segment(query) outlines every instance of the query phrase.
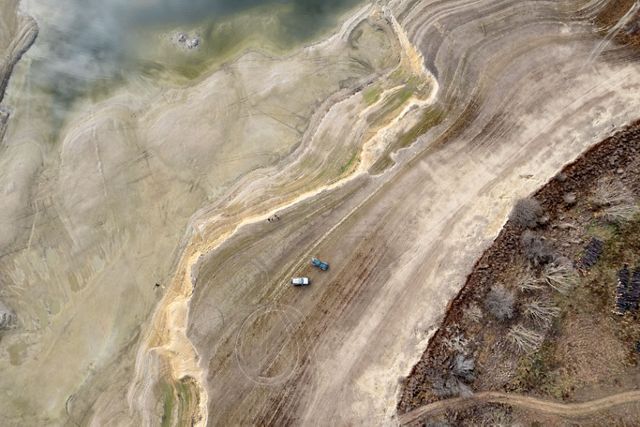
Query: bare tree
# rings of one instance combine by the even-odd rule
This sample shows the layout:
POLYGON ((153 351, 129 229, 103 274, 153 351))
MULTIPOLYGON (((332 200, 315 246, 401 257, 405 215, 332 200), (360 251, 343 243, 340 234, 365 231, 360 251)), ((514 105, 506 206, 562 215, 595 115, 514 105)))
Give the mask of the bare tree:
POLYGON ((558 317, 560 313, 560 309, 554 305, 550 300, 538 298, 533 300, 527 304, 524 311, 525 315, 535 323, 541 326, 547 327, 550 326, 554 318, 558 317))
POLYGON ((514 223, 519 226, 527 228, 532 228, 536 227, 543 216, 543 210, 539 202, 531 198, 524 198, 518 200, 515 204, 511 212, 509 219, 514 223))
POLYGON ((529 230, 526 230, 521 237, 521 246, 526 257, 534 266, 544 265, 554 260, 554 252, 550 245, 542 238, 529 230))
POLYGON ((493 286, 485 298, 484 303, 486 308, 496 319, 501 320, 513 318, 515 297, 513 293, 501 286, 493 286))
POLYGON ((520 351, 527 353, 535 352, 541 345, 544 340, 544 336, 543 335, 520 324, 518 324, 511 327, 507 335, 507 339, 520 351))
POLYGON ((547 265, 544 270, 543 275, 545 282, 553 289, 563 294, 567 294, 577 283, 577 275, 574 268, 569 261, 565 260, 556 263, 547 265))

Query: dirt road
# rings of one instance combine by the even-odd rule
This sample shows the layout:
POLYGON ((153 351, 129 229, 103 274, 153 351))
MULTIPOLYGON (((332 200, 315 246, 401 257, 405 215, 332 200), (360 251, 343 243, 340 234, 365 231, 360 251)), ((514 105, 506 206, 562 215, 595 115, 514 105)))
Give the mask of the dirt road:
POLYGON ((565 404, 522 395, 497 392, 481 392, 465 398, 453 398, 439 401, 419 408, 399 416, 398 420, 401 425, 408 425, 447 410, 460 410, 473 405, 484 403, 500 403, 532 410, 543 413, 572 418, 584 417, 616 406, 640 402, 640 391, 636 390, 617 394, 586 402, 565 404))

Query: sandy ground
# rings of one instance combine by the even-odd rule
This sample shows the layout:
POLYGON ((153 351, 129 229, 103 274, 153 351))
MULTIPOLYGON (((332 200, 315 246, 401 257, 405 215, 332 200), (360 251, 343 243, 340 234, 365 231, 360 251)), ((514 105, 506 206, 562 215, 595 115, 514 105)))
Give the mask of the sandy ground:
POLYGON ((281 222, 243 228, 200 267, 191 309, 188 333, 196 347, 207 380, 209 424, 245 423, 337 425, 393 423, 399 376, 405 375, 417 358, 449 299, 455 294, 475 259, 500 229, 513 200, 534 190, 577 154, 610 132, 613 126, 635 119, 633 94, 640 83, 637 65, 621 60, 611 64, 591 56, 591 50, 601 46, 585 22, 571 22, 569 17, 578 15, 569 2, 555 5, 539 2, 487 2, 432 4, 422 1, 403 14, 402 26, 430 64, 440 87, 439 100, 453 111, 445 124, 425 135, 416 147, 403 154, 399 166, 377 178, 363 177, 329 197, 324 194, 281 213, 281 222), (313 272, 307 264, 311 254, 333 262, 330 273, 313 272), (308 289, 293 289, 287 282, 293 275, 309 275, 315 283, 308 289), (455 120, 458 114, 467 120, 461 125, 455 120), (472 113, 464 109, 473 101, 472 113))
POLYGON ((79 424, 110 425, 156 425, 163 419, 175 423, 193 418, 199 424, 393 424, 399 380, 420 356, 430 333, 478 255, 499 231, 513 200, 536 189, 566 163, 617 126, 637 118, 640 68, 597 36, 589 20, 605 2, 479 1, 438 2, 427 0, 361 8, 328 39, 278 59, 251 51, 188 87, 166 88, 144 80, 99 103, 83 103, 53 143, 42 138, 42 112, 21 104, 20 98, 36 96, 20 77, 11 82, 8 99, 16 110, 4 138, 0 161, 14 169, 2 169, 0 187, 16 201, 1 210, 1 299, 16 311, 20 324, 1 338, 0 420, 6 425, 79 424), (396 165, 375 176, 367 171, 388 145, 421 120, 424 111, 435 106, 445 112, 445 120, 395 156, 396 165), (315 254, 332 263, 328 273, 312 271, 307 262, 315 254), (310 275, 313 285, 303 290, 288 285, 291 275, 310 275), (176 381, 191 376, 191 402, 177 401, 186 394, 176 381), (281 220, 266 221, 276 211, 281 220))
MULTIPOLYGON (((391 24, 378 12, 362 8, 328 39, 278 59, 252 50, 189 87, 163 87, 142 79, 97 103, 82 101, 64 127, 52 136, 47 110, 36 107, 51 101, 29 83, 28 75, 31 59, 28 54, 20 63, 12 79, 7 98, 14 112, 3 141, 1 187, 4 192, 0 240, 3 285, 0 296, 17 315, 18 325, 2 335, 2 406, 3 423, 18 424, 62 423, 64 419, 128 424, 138 396, 135 388, 127 394, 137 352, 143 332, 154 331, 146 322, 161 298, 174 303, 170 279, 184 253, 189 256, 193 248, 187 244, 203 219, 215 225, 222 236, 247 215, 263 215, 276 203, 284 203, 351 173, 358 165, 358 153, 370 126, 383 127, 391 118, 373 115, 387 104, 372 105, 364 101, 361 91, 374 81, 390 97, 403 86, 401 74, 391 76, 391 72, 413 72, 391 24)), ((430 75, 416 76, 428 96, 430 75)))

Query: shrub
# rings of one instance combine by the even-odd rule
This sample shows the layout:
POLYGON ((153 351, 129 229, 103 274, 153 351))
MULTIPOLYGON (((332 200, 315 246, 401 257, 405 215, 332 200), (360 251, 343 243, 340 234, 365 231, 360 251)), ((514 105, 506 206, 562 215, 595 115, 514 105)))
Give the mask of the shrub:
POLYGON ((454 376, 450 375, 445 377, 438 377, 433 381, 432 385, 432 389, 435 395, 441 398, 446 398, 460 395, 466 392, 469 388, 457 378, 454 376))
POLYGON ((459 333, 448 337, 443 340, 444 344, 451 350, 457 352, 466 353, 468 349, 468 341, 463 335, 459 333))
POLYGON ((638 212, 638 206, 633 203, 625 204, 613 205, 609 206, 604 209, 604 218, 608 221, 613 223, 624 222, 632 220, 638 212))
POLYGON ((488 293, 485 299, 484 304, 489 313, 499 320, 503 320, 512 318, 514 313, 514 307, 515 297, 513 293, 501 286, 494 286, 488 293))
POLYGON ((519 324, 511 327, 507 335, 507 339, 512 343, 517 350, 527 353, 535 352, 541 345, 544 340, 543 335, 533 330, 527 328, 519 324))
POLYGON ((471 357, 466 357, 461 354, 457 354, 451 361, 450 365, 451 373, 455 376, 469 382, 474 380, 475 376, 474 374, 475 364, 475 360, 471 357))
POLYGON ((537 279, 529 269, 524 277, 520 281, 517 286, 524 291, 534 291, 539 290, 544 288, 544 281, 538 278, 537 279))
POLYGON ((459 354, 450 359, 446 372, 442 375, 437 375, 432 382, 432 390, 436 396, 443 398, 461 395, 462 396, 468 396, 472 394, 471 388, 465 382, 473 381, 475 377, 474 372, 475 366, 475 362, 473 358, 459 354))
POLYGON ((510 215, 509 219, 514 223, 519 226, 527 228, 535 228, 543 217, 543 210, 539 202, 531 198, 524 198, 517 201, 510 215))
POLYGON ((473 322, 478 322, 483 318, 483 314, 481 309, 477 304, 473 303, 465 310, 465 317, 469 320, 473 322))
POLYGON ((622 222, 631 220, 637 214, 639 210, 632 193, 625 185, 620 182, 610 178, 604 178, 599 181, 594 192, 592 199, 592 203, 597 207, 601 208, 603 216, 608 222, 622 222))
POLYGON ((527 230, 521 235, 521 247, 526 258, 535 266, 539 266, 547 264, 554 260, 554 252, 550 245, 542 238, 527 230))
POLYGON ((609 178, 603 178, 597 182, 593 196, 591 200, 594 205, 602 207, 613 205, 624 204, 628 203, 632 198, 632 196, 628 189, 620 182, 609 178))
POLYGON ((543 275, 545 282, 553 289, 563 294, 567 293, 577 284, 577 276, 575 270, 569 260, 561 260, 556 263, 547 265, 544 270, 543 275))
POLYGON ((572 206, 576 204, 577 200, 577 198, 576 193, 572 192, 568 192, 570 193, 565 193, 563 196, 563 202, 568 206, 572 206))
POLYGON ((534 299, 526 305, 524 312, 527 317, 535 323, 541 326, 547 327, 551 325, 553 318, 558 317, 560 313, 560 309, 551 302, 545 299, 534 299))

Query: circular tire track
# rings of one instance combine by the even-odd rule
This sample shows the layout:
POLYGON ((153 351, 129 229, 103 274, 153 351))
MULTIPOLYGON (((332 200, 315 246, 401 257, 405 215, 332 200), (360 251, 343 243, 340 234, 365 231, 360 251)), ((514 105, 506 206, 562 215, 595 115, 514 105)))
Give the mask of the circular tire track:
MULTIPOLYGON (((233 294, 207 294, 207 298, 197 302, 197 306, 191 309, 198 312, 199 316, 191 316, 193 320, 189 328, 188 335, 196 342, 206 343, 208 347, 212 346, 226 335, 224 331, 228 323, 234 324, 234 313, 227 311, 227 317, 220 308, 225 308, 225 303, 233 299, 233 294)), ((204 281, 205 286, 215 286, 219 282, 225 281, 225 286, 219 288, 227 289, 232 292, 240 287, 249 286, 260 283, 268 283, 269 279, 268 271, 262 262, 255 259, 248 261, 239 254, 224 261, 220 267, 216 269, 212 280, 204 281)), ((207 269, 198 269, 196 276, 201 274, 208 275, 207 269)), ((204 263, 215 262, 215 258, 211 257, 199 262, 204 263)))
POLYGON ((293 307, 273 304, 259 307, 247 316, 241 325, 236 337, 234 352, 237 363, 244 376, 256 384, 273 386, 283 383, 293 376, 300 364, 301 352, 301 346, 294 334, 303 317, 301 313, 293 307))

